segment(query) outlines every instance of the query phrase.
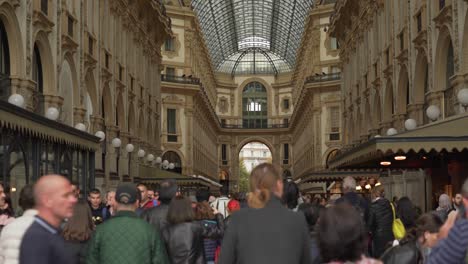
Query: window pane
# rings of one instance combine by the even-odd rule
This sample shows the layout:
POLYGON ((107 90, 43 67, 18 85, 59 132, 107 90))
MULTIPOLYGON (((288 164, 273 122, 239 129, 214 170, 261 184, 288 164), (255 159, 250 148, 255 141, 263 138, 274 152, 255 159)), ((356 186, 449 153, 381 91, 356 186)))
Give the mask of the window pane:
POLYGON ((167 130, 168 134, 176 134, 176 109, 167 109, 167 130))

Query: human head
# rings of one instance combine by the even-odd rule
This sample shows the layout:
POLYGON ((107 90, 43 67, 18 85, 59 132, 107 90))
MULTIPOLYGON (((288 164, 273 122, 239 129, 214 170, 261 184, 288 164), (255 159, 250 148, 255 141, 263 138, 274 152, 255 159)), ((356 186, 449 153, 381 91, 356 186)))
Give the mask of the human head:
POLYGON ((135 211, 138 206, 139 201, 140 197, 140 192, 134 184, 130 183, 122 183, 118 185, 115 196, 116 208, 117 211, 135 211))
POLYGON ((209 190, 205 189, 200 189, 196 191, 196 198, 198 202, 203 202, 208 201, 210 194, 209 190))
POLYGON ((73 208, 77 201, 77 199, 73 192, 69 180, 60 175, 47 175, 40 177, 34 186, 34 196, 36 207, 39 213, 39 215, 55 227, 59 227, 63 219, 72 217, 73 213, 73 208))
POLYGON ((143 204, 147 202, 148 200, 148 190, 146 186, 147 185, 145 185, 141 183, 137 184, 137 187, 140 192, 141 200, 140 204, 143 204))
POLYGON ((209 220, 214 218, 213 210, 205 200, 204 202, 200 202, 196 203, 195 210, 195 219, 198 220, 209 220))
POLYGON ((96 209, 100 206, 102 201, 101 200, 101 193, 99 189, 93 188, 88 195, 88 200, 93 208, 96 209))
POLYGON ((154 199, 159 200, 159 192, 158 191, 154 191, 154 199))
POLYGON ((10 217, 14 217, 15 213, 14 214, 14 210, 12 206, 12 202, 10 197, 8 196, 4 197, 0 197, 0 209, 4 210, 3 211, 2 213, 7 215, 10 217))
POLYGON ((240 202, 236 200, 230 200, 227 205, 228 213, 231 214, 239 210, 240 210, 241 206, 240 208, 240 202))
POLYGON ((112 208, 115 204, 115 193, 117 192, 113 191, 108 191, 106 195, 106 206, 111 206, 112 208))
POLYGON ((5 198, 6 196, 6 195, 3 184, 0 182, 0 198, 5 198))
POLYGON ((160 186, 159 195, 159 199, 162 204, 169 204, 174 197, 176 196, 178 187, 176 181, 172 179, 168 179, 161 182, 160 186))
POLYGON ((416 222, 416 227, 410 230, 407 235, 409 239, 418 239, 419 243, 426 247, 431 248, 438 242, 438 233, 440 228, 443 224, 442 220, 436 214, 430 213, 426 213, 419 217, 416 222))
POLYGON ((349 176, 348 176, 344 178, 342 184, 342 188, 344 193, 351 192, 355 192, 356 188, 356 181, 353 177, 349 176))
POLYGON ((28 184, 21 190, 19 200, 19 205, 24 211, 30 209, 34 208, 35 204, 34 197, 33 185, 32 184, 28 184))
POLYGON ((262 163, 254 168, 251 173, 249 181, 249 185, 251 193, 249 197, 248 203, 250 207, 255 208, 263 208, 266 204, 271 198, 271 195, 275 195, 279 198, 281 198, 283 194, 283 183, 281 175, 278 170, 274 165, 267 163, 262 163))
POLYGON ((397 203, 397 211, 396 211, 398 218, 400 218, 404 225, 406 229, 408 229, 415 226, 416 219, 417 217, 417 213, 413 204, 409 198, 405 196, 401 198, 400 198, 397 203))
POLYGON ((79 242, 87 241, 91 236, 92 232, 94 229, 94 224, 92 218, 92 214, 90 209, 88 205, 83 201, 76 203, 74 209, 72 218, 69 218, 63 229, 62 234, 65 240, 76 241, 81 241, 79 242))
POLYGON ((457 193, 453 199, 453 203, 458 207, 462 205, 462 202, 463 198, 461 193, 457 193))
POLYGON ((353 262, 360 259, 366 248, 366 236, 365 227, 361 217, 357 211, 352 209, 349 204, 341 204, 326 209, 322 213, 316 227, 319 247, 323 262, 328 263, 328 262, 337 261, 344 262, 349 261, 353 262))
POLYGON ((299 193, 300 195, 299 189, 296 183, 291 179, 286 179, 283 184, 283 193, 282 198, 283 202, 289 209, 293 209, 297 207, 298 203, 299 193))
POLYGON ((170 224, 176 224, 193 221, 195 218, 194 213, 192 207, 192 202, 187 198, 183 196, 175 196, 170 204, 168 212, 167 219, 170 224))
POLYGON ((216 197, 212 195, 210 195, 208 201, 210 203, 212 203, 216 201, 216 197))
POLYGON ((310 230, 313 230, 319 218, 320 212, 320 208, 318 205, 309 203, 304 203, 300 205, 299 204, 298 210, 304 214, 305 218, 310 230))
POLYGON ((80 192, 79 184, 77 182, 73 182, 71 183, 72 187, 72 190, 74 194, 77 197, 75 198, 79 198, 80 192))
POLYGON ((150 200, 153 200, 155 198, 155 194, 154 190, 149 190, 147 191, 148 195, 148 199, 150 200))
POLYGON ((384 188, 381 186, 378 186, 374 187, 371 191, 371 195, 373 199, 378 198, 383 198, 384 196, 384 188))
POLYGON ((443 193, 445 194, 441 194, 439 198, 439 207, 445 210, 449 210, 451 206, 450 198, 447 194, 443 193))

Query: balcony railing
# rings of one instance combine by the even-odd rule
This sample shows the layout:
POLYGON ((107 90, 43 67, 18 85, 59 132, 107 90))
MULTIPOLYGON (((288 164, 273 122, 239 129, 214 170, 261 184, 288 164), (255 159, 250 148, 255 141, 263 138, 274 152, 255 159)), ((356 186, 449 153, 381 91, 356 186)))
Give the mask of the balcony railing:
POLYGON ((307 76, 306 83, 311 83, 329 81, 340 80, 341 76, 341 74, 339 71, 338 73, 322 74, 316 74, 308 77, 307 76))
POLYGON ((168 75, 162 74, 161 77, 161 81, 170 82, 180 83, 187 84, 199 85, 200 84, 200 80, 199 78, 191 77, 168 75))
POLYGON ((223 128, 230 129, 271 129, 288 128, 288 124, 270 124, 259 126, 245 126, 241 124, 240 125, 236 124, 221 124, 222 129, 223 128))

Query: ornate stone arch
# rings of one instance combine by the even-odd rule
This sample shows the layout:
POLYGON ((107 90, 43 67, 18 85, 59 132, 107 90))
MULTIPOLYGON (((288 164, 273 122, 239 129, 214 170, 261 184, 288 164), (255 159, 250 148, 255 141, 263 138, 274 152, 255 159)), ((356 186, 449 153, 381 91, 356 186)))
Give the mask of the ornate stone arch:
POLYGON ((429 89, 428 84, 429 86, 428 79, 428 64, 426 54, 420 51, 419 51, 417 56, 416 63, 413 85, 413 102, 417 104, 423 104, 425 101, 425 94, 429 89))
POLYGON ((339 150, 338 148, 328 148, 323 155, 322 160, 322 165, 326 168, 328 168, 328 164, 330 160, 338 154, 339 150))
POLYGON ((135 108, 133 102, 131 102, 129 103, 128 112, 128 127, 127 131, 133 136, 138 136, 135 134, 137 130, 137 118, 135 112, 135 108))
POLYGON ((76 85, 76 72, 74 81, 73 75, 74 67, 72 63, 66 58, 62 63, 62 65, 59 77, 59 89, 58 93, 61 98, 62 96, 63 102, 61 107, 60 116, 60 120, 64 123, 68 125, 73 126, 73 120, 74 106, 80 106, 80 104, 75 104, 75 100, 78 96, 76 85))
POLYGON ((120 131, 124 131, 126 127, 126 115, 127 111, 125 111, 125 106, 124 102, 123 95, 122 93, 119 93, 118 97, 117 95, 116 108, 116 121, 118 121, 118 126, 120 129, 120 131))
POLYGON ((272 161, 273 163, 277 161, 275 161, 276 153, 273 144, 266 139, 260 136, 253 136, 245 139, 240 142, 239 143, 237 146, 236 153, 239 154, 243 147, 247 144, 253 142, 259 142, 267 146, 269 149, 272 155, 272 161))
MULTIPOLYGON (((172 152, 172 153, 177 154, 180 160, 180 171, 175 171, 178 173, 185 173, 183 165, 187 163, 186 162, 183 154, 180 150, 170 148, 172 149, 168 149, 164 150, 164 151, 161 156, 162 160, 164 161, 164 160, 167 156, 169 154, 172 152)), ((169 162, 174 162, 173 160, 169 160, 169 162)), ((174 168, 177 169, 177 168, 178 167, 174 168)), ((177 166, 176 163, 175 165, 177 166)))
POLYGON ((73 86, 73 107, 78 107, 82 105, 82 103, 80 99, 80 89, 78 83, 78 73, 74 57, 72 56, 74 55, 69 52, 67 52, 64 57, 64 62, 68 62, 71 71, 71 75, 73 86))
POLYGON ((142 141, 145 137, 145 133, 146 129, 144 129, 145 125, 145 117, 144 113, 142 109, 140 109, 138 119, 139 117, 138 130, 138 136, 142 141))
POLYGON ((388 80, 384 91, 385 94, 383 104, 383 115, 382 117, 385 122, 389 122, 392 121, 394 112, 394 108, 393 91, 393 86, 391 80, 388 80))
POLYGON ((47 36, 47 33, 43 31, 39 31, 36 36, 36 41, 34 42, 37 46, 39 51, 41 61, 43 82, 44 91, 43 89, 44 94, 49 94, 53 95, 57 94, 56 88, 57 88, 55 77, 55 69, 53 61, 53 57, 51 48, 49 40, 47 36))
POLYGON ((97 97, 98 92, 96 88, 96 83, 92 71, 88 71, 85 77, 86 92, 89 94, 90 99, 93 111, 93 114, 95 114, 100 111, 98 111, 98 105, 99 105, 97 101, 98 95, 97 97))
POLYGON ((262 84, 265 88, 267 93, 267 98, 268 102, 267 107, 268 107, 267 114, 267 119, 271 119, 275 103, 273 101, 274 96, 273 95, 273 90, 272 86, 268 82, 261 78, 257 77, 252 77, 245 80, 244 80, 238 88, 237 95, 238 100, 238 105, 237 107, 239 116, 242 116, 242 100, 243 90, 249 83, 254 82, 258 82, 262 84))
POLYGON ((380 123, 382 120, 382 114, 380 92, 377 90, 376 89, 374 96, 373 104, 373 108, 372 115, 374 115, 372 119, 372 126, 376 129, 378 129, 380 127, 380 123))
MULTIPOLYGON (((25 63, 26 61, 25 56, 23 52, 23 42, 21 32, 18 20, 13 7, 9 1, 5 1, 0 7, 0 19, 3 23, 8 39, 9 44, 10 62, 10 76, 13 78, 26 75, 26 67, 25 63)), ((31 67, 31 63, 29 63, 29 67, 31 67)))
POLYGON ((110 89, 108 85, 105 85, 102 92, 101 109, 101 115, 104 119, 105 124, 108 125, 114 125, 114 110, 111 90, 110 89))
MULTIPOLYGON (((446 84, 447 86, 446 79, 447 81, 446 71, 447 67, 446 62, 449 50, 450 45, 452 45, 452 48, 455 49, 449 29, 446 26, 440 29, 439 36, 437 42, 435 59, 434 64, 434 85, 433 90, 439 91, 447 89, 446 84)), ((455 54, 455 50, 454 51, 455 54)))
POLYGON ((397 104, 397 109, 400 114, 405 114, 407 111, 407 105, 411 102, 410 93, 409 88, 410 90, 409 83, 408 71, 406 67, 407 66, 402 66, 400 70, 399 78, 398 81, 398 85, 397 96, 398 100, 396 100, 397 104))

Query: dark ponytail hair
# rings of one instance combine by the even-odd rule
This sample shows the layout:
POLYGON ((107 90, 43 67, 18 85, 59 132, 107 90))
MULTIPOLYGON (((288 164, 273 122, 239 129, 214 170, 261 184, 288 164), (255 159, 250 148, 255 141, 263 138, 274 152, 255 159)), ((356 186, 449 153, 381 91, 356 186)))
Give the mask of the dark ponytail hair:
POLYGON ((436 215, 432 213, 427 213, 422 215, 417 219, 415 227, 411 228, 407 231, 406 235, 402 242, 403 243, 410 241, 416 241, 421 237, 423 237, 425 232, 433 233, 437 233, 443 224, 442 220, 436 215))

